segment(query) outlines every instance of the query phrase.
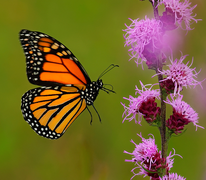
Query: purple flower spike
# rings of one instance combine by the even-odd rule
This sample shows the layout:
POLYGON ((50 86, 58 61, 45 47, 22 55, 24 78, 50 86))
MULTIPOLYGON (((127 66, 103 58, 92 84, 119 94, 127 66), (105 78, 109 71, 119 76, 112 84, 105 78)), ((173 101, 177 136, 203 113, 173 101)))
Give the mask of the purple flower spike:
MULTIPOLYGON (((161 16, 161 20, 163 20, 163 23, 169 25, 167 26, 174 30, 175 26, 175 22, 176 23, 183 29, 187 30, 192 30, 190 26, 192 21, 198 23, 196 22, 202 19, 195 19, 196 13, 195 15, 191 15, 193 14, 193 10, 197 5, 192 6, 194 7, 190 7, 191 3, 190 4, 189 0, 183 0, 183 2, 180 2, 180 0, 163 0, 158 4, 164 4, 165 6, 166 11, 164 12, 162 18, 161 16), (185 26, 185 28, 182 27, 182 22, 184 22, 185 26)), ((169 30, 171 29, 167 29, 165 30, 169 30)))
POLYGON ((161 38, 163 34, 162 31, 162 25, 161 21, 153 19, 148 19, 150 18, 145 17, 145 20, 143 20, 137 21, 140 19, 134 19, 136 20, 129 19, 133 22, 128 26, 126 24, 127 29, 123 30, 127 33, 124 35, 125 41, 125 46, 132 46, 129 50, 130 53, 131 51, 130 57, 131 55, 130 61, 132 58, 136 58, 136 62, 137 66, 141 64, 143 68, 143 62, 145 61, 146 62, 147 57, 144 56, 148 56, 151 58, 155 58, 152 53, 154 53, 160 49, 161 45, 161 38), (147 48, 147 51, 151 54, 146 53, 142 54, 146 46, 150 48, 149 51, 147 48), (139 58, 141 58, 141 60, 139 63, 139 58))

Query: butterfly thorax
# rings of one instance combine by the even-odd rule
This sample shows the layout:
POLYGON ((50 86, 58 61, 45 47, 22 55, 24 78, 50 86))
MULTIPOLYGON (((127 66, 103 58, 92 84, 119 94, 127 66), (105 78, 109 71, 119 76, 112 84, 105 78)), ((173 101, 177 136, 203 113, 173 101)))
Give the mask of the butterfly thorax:
POLYGON ((102 89, 103 85, 103 84, 102 80, 97 79, 99 80, 95 81, 94 81, 86 85, 86 89, 85 90, 81 90, 81 98, 86 100, 87 105, 92 105, 98 94, 100 89, 102 89))

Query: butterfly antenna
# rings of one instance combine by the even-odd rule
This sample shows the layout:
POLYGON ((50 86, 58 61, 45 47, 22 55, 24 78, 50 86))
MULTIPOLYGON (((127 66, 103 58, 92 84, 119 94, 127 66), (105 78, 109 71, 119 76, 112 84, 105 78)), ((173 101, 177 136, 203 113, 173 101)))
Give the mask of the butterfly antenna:
POLYGON ((97 114, 99 118, 100 123, 101 122, 101 118, 98 112, 94 106, 92 103, 92 105, 97 114))
POLYGON ((111 87, 111 91, 113 91, 113 86, 110 84, 103 84, 106 86, 110 86, 111 87))
POLYGON ((103 71, 100 75, 98 79, 99 79, 104 75, 115 67, 119 67, 119 65, 117 65, 111 64, 110 66, 103 71))
POLYGON ((109 88, 102 87, 101 89, 107 93, 109 94, 110 92, 115 93, 115 90, 114 92, 112 87, 112 90, 108 89, 109 88))
POLYGON ((86 107, 90 114, 91 118, 90 125, 92 125, 92 121, 93 119, 92 114, 88 107, 86 107))

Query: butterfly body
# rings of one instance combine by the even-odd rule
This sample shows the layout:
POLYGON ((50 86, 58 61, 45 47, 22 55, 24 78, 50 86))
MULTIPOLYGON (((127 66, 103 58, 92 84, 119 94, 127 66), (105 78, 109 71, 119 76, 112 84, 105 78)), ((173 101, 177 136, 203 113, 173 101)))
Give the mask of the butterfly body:
POLYGON ((88 105, 92 105, 98 94, 100 89, 104 89, 102 80, 100 79, 92 82, 87 73, 81 64, 73 54, 73 53, 57 40, 46 34, 40 32, 25 30, 20 31, 20 39, 26 58, 26 69, 29 82, 33 84, 43 86, 27 91, 22 97, 21 108, 24 119, 26 120, 35 132, 41 136, 52 139, 56 139, 62 136, 67 129, 78 116, 85 110, 88 105))

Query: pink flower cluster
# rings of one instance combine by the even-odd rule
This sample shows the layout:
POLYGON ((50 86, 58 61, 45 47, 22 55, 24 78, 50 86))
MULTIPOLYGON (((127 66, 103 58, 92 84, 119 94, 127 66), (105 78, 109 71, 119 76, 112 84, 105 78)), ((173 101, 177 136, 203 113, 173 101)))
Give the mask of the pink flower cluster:
MULTIPOLYGON (((134 119, 136 124, 137 122, 141 125, 142 117, 151 125, 159 125, 157 124, 161 122, 160 121, 159 117, 161 113, 160 107, 158 107, 156 102, 154 101, 160 99, 160 94, 159 89, 153 90, 152 87, 148 88, 140 81, 142 88, 140 89, 139 90, 136 86, 136 90, 139 95, 140 96, 136 97, 129 96, 129 98, 123 98, 130 101, 128 108, 125 104, 121 103, 123 106, 125 110, 123 114, 124 120, 123 118, 123 122, 128 119, 130 121, 134 119), (136 119, 136 115, 138 115, 138 121, 136 119)), ((198 126, 199 127, 205 129, 201 126, 197 125, 199 116, 191 106, 182 100, 183 96, 179 94, 175 96, 174 94, 170 94, 171 100, 168 97, 165 102, 173 107, 173 113, 170 117, 166 122, 166 126, 170 129, 171 133, 173 133, 178 134, 182 132, 184 128, 184 126, 191 122, 196 126, 196 131, 198 126)))
POLYGON ((162 165, 165 161, 165 159, 161 157, 161 153, 158 149, 155 143, 155 140, 153 135, 152 134, 153 138, 146 139, 142 137, 141 132, 140 134, 136 134, 142 139, 142 143, 136 144, 132 139, 131 141, 135 146, 135 148, 133 152, 132 153, 125 151, 123 152, 133 156, 131 160, 126 160, 124 161, 130 162, 134 162, 136 166, 136 167, 132 169, 132 171, 134 175, 131 179, 132 179, 137 175, 141 175, 148 176, 153 180, 158 180, 162 179, 160 178, 161 170, 164 168, 168 169, 167 170, 167 176, 164 177, 171 176, 169 175, 169 171, 173 166, 174 160, 172 157, 178 154, 172 154, 171 151, 168 157, 167 155, 167 161, 166 165, 162 165), (137 173, 135 173, 135 171, 137 168, 141 170, 137 173))
POLYGON ((197 5, 190 7, 191 3, 187 0, 180 2, 180 0, 161 0, 158 5, 164 4, 165 8, 164 14, 157 19, 150 19, 146 17, 142 20, 136 19, 135 20, 129 19, 133 22, 128 26, 126 25, 127 28, 123 30, 127 33, 124 35, 125 41, 125 46, 130 46, 129 53, 130 51, 130 60, 135 57, 137 65, 141 64, 142 66, 145 61, 149 69, 153 69, 158 68, 161 64, 156 62, 160 56, 163 64, 165 61, 165 56, 162 50, 163 47, 168 46, 166 43, 163 43, 163 37, 166 31, 174 30, 179 27, 187 31, 193 29, 190 27, 193 22, 197 22, 201 19, 195 19, 195 15, 191 15, 193 14, 193 10, 197 5), (182 26, 183 22, 185 27, 182 26))
POLYGON ((143 84, 140 80, 141 87, 143 88, 139 89, 136 86, 136 95, 138 92, 139 96, 136 98, 129 96, 129 98, 123 98, 130 101, 129 107, 128 108, 125 104, 121 103, 125 109, 123 116, 125 116, 123 120, 123 123, 125 120, 129 120, 130 121, 134 119, 136 124, 137 122, 141 125, 142 115, 147 119, 148 123, 150 122, 151 123, 156 120, 157 115, 161 114, 160 113, 160 109, 161 108, 157 107, 157 103, 155 103, 155 99, 160 99, 160 94, 159 90, 152 90, 152 85, 149 89, 145 87, 149 85, 143 85, 143 84), (136 114, 138 114, 138 121, 136 119, 136 114))

